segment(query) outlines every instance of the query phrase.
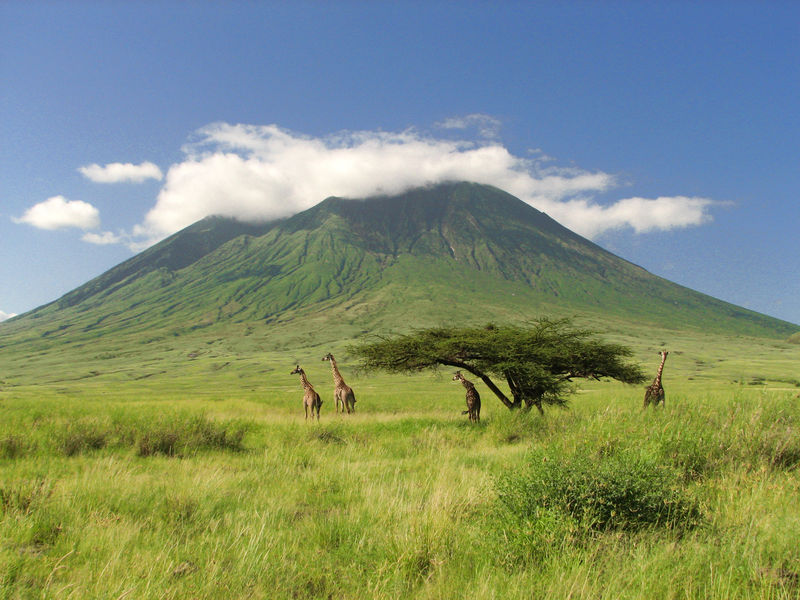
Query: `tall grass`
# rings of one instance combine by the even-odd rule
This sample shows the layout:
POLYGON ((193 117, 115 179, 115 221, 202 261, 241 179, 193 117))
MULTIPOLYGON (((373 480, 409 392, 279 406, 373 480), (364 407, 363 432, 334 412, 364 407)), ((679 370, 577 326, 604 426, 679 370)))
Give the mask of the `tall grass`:
POLYGON ((245 421, 219 422, 211 420, 206 415, 183 412, 149 417, 138 417, 128 414, 99 417, 51 418, 46 423, 38 422, 26 431, 10 432, 0 438, 0 457, 12 459, 32 455, 61 455, 69 457, 92 453, 105 448, 118 450, 128 448, 134 449, 139 457, 160 454, 171 456, 181 456, 204 450, 217 450, 240 451, 244 449, 243 440, 249 426, 245 421))
MULTIPOLYGON (((377 378, 361 381, 358 414, 343 417, 324 410, 320 424, 303 423, 300 389, 288 378, 274 381, 270 394, 214 390, 201 397, 166 393, 142 399, 141 388, 123 386, 110 396, 82 394, 80 388, 4 396, 0 416, 0 598, 557 598, 796 598, 800 592, 800 513, 796 510, 800 489, 800 408, 791 394, 736 384, 668 386, 666 409, 642 411, 639 391, 599 383, 574 399, 571 409, 538 414, 509 413, 486 398, 481 424, 471 425, 460 414, 464 395, 444 380, 377 378)), ((310 374, 322 394, 324 371, 310 374)))

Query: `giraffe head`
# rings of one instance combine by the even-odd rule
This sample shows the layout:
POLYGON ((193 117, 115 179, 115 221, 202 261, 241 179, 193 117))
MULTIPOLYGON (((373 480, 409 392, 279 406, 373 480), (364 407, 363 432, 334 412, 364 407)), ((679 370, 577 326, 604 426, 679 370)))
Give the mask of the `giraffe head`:
POLYGON ((663 360, 666 360, 666 358, 669 353, 667 350, 663 350, 659 353, 663 360))
POLYGON ((452 379, 454 381, 458 381, 463 380, 463 376, 461 372, 462 371, 456 371, 452 379))
POLYGON ((329 361, 333 359, 334 358, 332 354, 331 353, 327 353, 322 359, 324 361, 329 361))
POLYGON ((293 371, 289 374, 303 374, 304 372, 300 365, 297 365, 293 371))

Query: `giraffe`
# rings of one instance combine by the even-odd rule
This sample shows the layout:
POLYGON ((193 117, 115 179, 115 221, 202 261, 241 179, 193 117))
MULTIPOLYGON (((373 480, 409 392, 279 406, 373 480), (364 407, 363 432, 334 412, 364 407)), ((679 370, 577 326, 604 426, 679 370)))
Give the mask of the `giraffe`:
POLYGON ((661 362, 657 372, 657 374, 652 384, 646 388, 644 400, 643 408, 647 408, 650 403, 657 407, 660 402, 663 406, 665 402, 665 392, 662 383, 662 374, 668 351, 663 350, 660 352, 661 358, 661 362))
POLYGON ((299 374, 301 379, 301 384, 304 390, 303 404, 305 411, 305 418, 308 422, 309 412, 311 412, 312 421, 315 413, 318 422, 322 401, 320 397, 308 380, 303 369, 298 364, 295 369, 289 374, 299 374))
POLYGON ((466 397, 467 411, 463 411, 462 414, 468 414, 471 422, 480 422, 480 413, 481 403, 479 394, 472 382, 464 378, 461 371, 456 371, 453 377, 453 381, 460 381, 466 389, 466 397))
POLYGON ((339 371, 333 355, 329 353, 321 360, 330 361, 334 383, 334 395, 336 408, 336 412, 339 413, 340 404, 342 413, 346 412, 349 414, 354 412, 354 407, 356 400, 353 390, 344 381, 339 371))

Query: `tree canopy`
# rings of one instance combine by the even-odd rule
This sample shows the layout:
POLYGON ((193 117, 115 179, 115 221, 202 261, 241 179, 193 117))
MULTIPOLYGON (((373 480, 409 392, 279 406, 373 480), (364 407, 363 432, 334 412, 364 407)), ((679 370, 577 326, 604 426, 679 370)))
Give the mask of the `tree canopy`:
POLYGON ((601 341, 593 331, 575 328, 569 319, 554 320, 542 318, 523 326, 490 324, 484 327, 438 327, 419 330, 412 333, 390 337, 382 337, 351 346, 348 351, 359 359, 362 367, 367 370, 383 370, 393 373, 409 373, 446 366, 451 366, 471 373, 482 380, 508 409, 537 407, 543 413, 543 404, 564 405, 568 395, 574 391, 573 380, 577 378, 595 379, 610 378, 626 383, 641 383, 646 379, 638 366, 625 361, 633 353, 626 346, 601 341), (491 378, 505 380, 512 397, 508 397, 491 378))

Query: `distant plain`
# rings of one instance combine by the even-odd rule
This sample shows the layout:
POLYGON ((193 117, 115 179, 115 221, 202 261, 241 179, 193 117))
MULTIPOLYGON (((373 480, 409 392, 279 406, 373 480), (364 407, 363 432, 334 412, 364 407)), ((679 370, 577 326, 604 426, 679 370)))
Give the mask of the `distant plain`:
MULTIPOLYGON (((608 321, 604 337, 632 345, 636 361, 654 374, 662 346, 671 351, 665 369, 666 407, 642 412, 643 389, 609 382, 582 382, 567 410, 549 409, 544 416, 510 413, 477 381, 483 400, 482 422, 474 427, 465 420, 463 390, 446 371, 409 377, 359 373, 345 355, 345 343, 290 348, 257 335, 203 338, 200 333, 153 342, 150 357, 128 356, 103 338, 58 362, 51 353, 12 368, 13 378, 0 378, 0 598, 642 598, 797 598, 800 593, 800 513, 796 510, 800 486, 800 346, 778 340, 635 328, 608 321), (692 521, 595 527, 589 517, 558 509, 520 515, 502 494, 514 477, 541 476, 548 456, 575 469, 563 477, 586 477, 579 467, 587 461, 614 486, 661 485, 698 511, 692 521), (338 352, 341 371, 358 396, 355 416, 335 415, 330 369, 321 359, 326 351, 338 352), (320 423, 303 423, 300 381, 288 372, 299 362, 324 400, 320 423), (649 481, 647 468, 666 479, 649 481)), ((583 503, 625 502, 589 494, 583 503)))

